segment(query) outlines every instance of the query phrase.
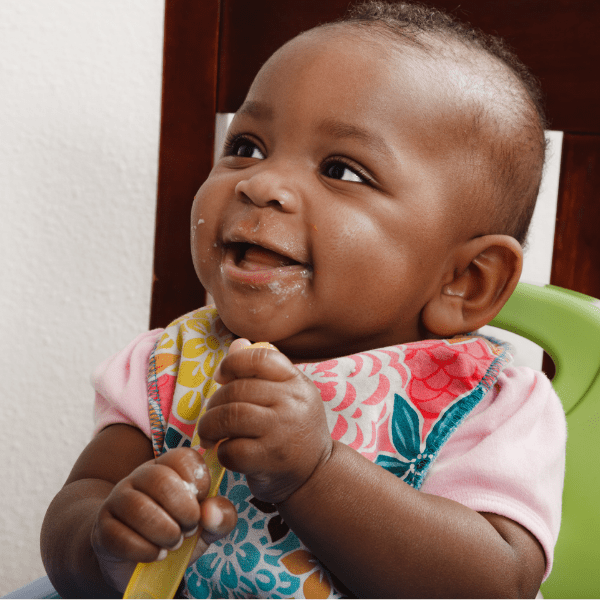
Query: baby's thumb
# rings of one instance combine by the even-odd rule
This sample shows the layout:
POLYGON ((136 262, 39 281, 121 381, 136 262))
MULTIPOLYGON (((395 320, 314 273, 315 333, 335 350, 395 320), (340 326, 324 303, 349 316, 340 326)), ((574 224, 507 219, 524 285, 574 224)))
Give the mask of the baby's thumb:
POLYGON ((236 352, 237 351, 250 346, 253 344, 247 339, 243 338, 238 338, 231 343, 228 353, 236 352))
POLYGON ((237 522, 237 513, 235 508, 231 502, 222 496, 217 496, 204 500, 201 505, 202 514, 199 526, 201 532, 196 546, 191 556, 190 564, 196 561, 208 548, 211 544, 229 534, 234 528, 237 522))
MULTIPOLYGON (((250 347, 252 344, 250 341, 244 338, 238 338, 233 341, 229 347, 228 354, 238 351, 244 348, 250 347)), ((213 375, 213 379, 218 383, 225 383, 221 378, 221 367, 220 362, 217 366, 213 375)))

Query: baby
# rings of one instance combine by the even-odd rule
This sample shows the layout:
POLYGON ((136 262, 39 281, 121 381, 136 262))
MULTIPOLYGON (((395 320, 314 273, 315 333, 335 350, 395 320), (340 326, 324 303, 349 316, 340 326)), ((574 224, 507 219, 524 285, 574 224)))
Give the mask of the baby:
POLYGON ((180 592, 195 597, 534 597, 550 569, 559 527, 566 430, 561 404, 543 374, 513 366, 502 342, 468 334, 492 320, 517 285, 522 263, 522 248, 537 195, 544 159, 544 128, 536 88, 523 66, 498 43, 427 7, 374 3, 359 7, 346 19, 315 28, 286 43, 262 67, 231 125, 222 155, 195 197, 192 213, 192 253, 197 275, 215 303, 139 337, 95 371, 97 432, 48 510, 42 533, 42 554, 50 577, 60 594, 80 596, 122 593, 137 562, 159 560, 200 527, 203 532, 180 592), (191 435, 203 407, 208 406, 198 427, 204 449, 220 443, 218 457, 227 470, 217 498, 206 499, 209 480, 191 435), (248 348, 250 341, 269 341, 279 349, 248 348))

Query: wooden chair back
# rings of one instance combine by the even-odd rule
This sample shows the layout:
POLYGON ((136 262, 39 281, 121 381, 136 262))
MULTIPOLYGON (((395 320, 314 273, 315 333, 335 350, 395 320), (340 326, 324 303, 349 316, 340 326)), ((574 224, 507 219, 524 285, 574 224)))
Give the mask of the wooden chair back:
MULTIPOLYGON (((207 176, 212 166, 216 113, 235 112, 242 102, 251 82, 263 62, 285 41, 317 24, 343 15, 349 0, 295 0, 283 3, 278 0, 166 0, 162 108, 154 266, 150 327, 164 326, 176 317, 203 304, 206 295, 194 272, 189 249, 189 214, 194 195, 207 176)), ((433 5, 452 12, 485 31, 503 36, 542 82, 551 129, 564 131, 562 158, 551 283, 600 298, 600 109, 600 79, 597 74, 600 63, 600 45, 596 36, 600 25, 600 4, 594 0, 460 0, 432 0, 433 5)))
MULTIPOLYGON (((194 273, 189 246, 189 218, 193 197, 212 167, 216 113, 234 113, 242 103, 249 85, 262 64, 277 48, 297 34, 320 23, 339 17, 346 11, 348 0, 251 0, 166 0, 162 112, 154 268, 150 327, 166 326, 171 320, 204 304, 205 294, 194 273)), ((428 0, 433 5, 447 10, 485 31, 501 35, 542 82, 550 129, 564 131, 550 283, 600 298, 600 80, 598 73, 600 62, 600 2, 590 0, 428 0)), ((588 402, 589 411, 596 407, 588 402)), ((560 571, 553 579, 560 580, 560 571)))

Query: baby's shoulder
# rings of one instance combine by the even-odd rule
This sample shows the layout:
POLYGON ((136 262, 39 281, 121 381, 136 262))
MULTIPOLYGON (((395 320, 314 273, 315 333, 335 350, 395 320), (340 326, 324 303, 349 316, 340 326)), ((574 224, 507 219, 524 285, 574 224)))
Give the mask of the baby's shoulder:
POLYGON ((544 372, 525 366, 519 366, 511 365, 502 370, 498 377, 494 400, 510 406, 514 405, 516 409, 525 404, 530 405, 531 409, 557 411, 564 414, 560 400, 553 387, 551 382, 544 372))
POLYGON ((493 387, 471 414, 464 425, 473 428, 480 428, 490 435, 493 431, 498 435, 531 438, 530 434, 536 431, 540 440, 553 435, 554 440, 562 444, 566 436, 566 419, 562 404, 547 376, 542 372, 526 366, 514 366, 510 365, 501 371, 493 387))

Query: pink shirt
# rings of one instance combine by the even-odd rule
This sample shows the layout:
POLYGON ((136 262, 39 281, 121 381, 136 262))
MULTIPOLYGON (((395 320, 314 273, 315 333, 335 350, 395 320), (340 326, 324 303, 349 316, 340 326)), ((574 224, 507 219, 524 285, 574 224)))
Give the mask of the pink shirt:
MULTIPOLYGON (((521 524, 537 538, 545 551, 547 564, 544 579, 549 575, 552 566, 553 550, 559 533, 565 457, 566 423, 562 406, 549 381, 543 374, 525 367, 507 367, 499 376, 496 384, 460 425, 443 447, 424 480, 421 491, 454 500, 476 511, 500 514, 521 524)), ((136 426, 151 438, 146 384, 149 356, 158 338, 164 330, 156 329, 137 337, 125 348, 103 362, 94 372, 92 380, 96 392, 95 433, 111 424, 122 423, 136 426)))

